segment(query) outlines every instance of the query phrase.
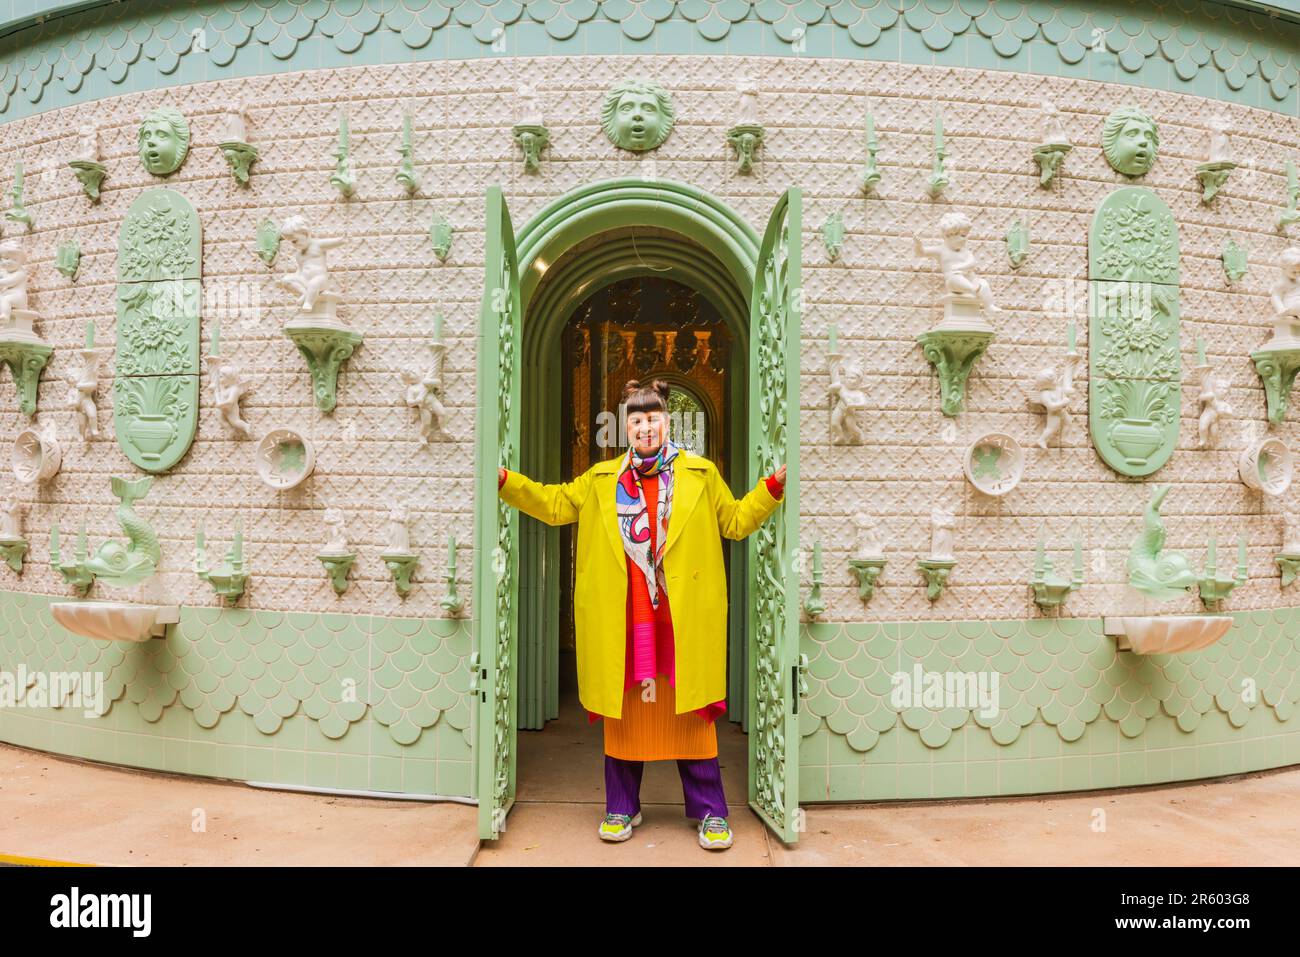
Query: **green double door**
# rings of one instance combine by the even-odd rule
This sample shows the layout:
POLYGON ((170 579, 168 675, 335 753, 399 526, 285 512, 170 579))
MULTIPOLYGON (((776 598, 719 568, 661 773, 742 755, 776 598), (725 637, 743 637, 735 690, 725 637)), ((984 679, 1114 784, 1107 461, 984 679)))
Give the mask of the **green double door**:
MULTIPOLYGON (((760 249, 751 298, 749 374, 750 474, 755 479, 787 464, 785 503, 748 542, 750 578, 746 614, 749 648, 749 804, 783 841, 794 842, 801 826, 798 805, 799 612, 798 547, 799 347, 802 294, 800 275, 801 199, 799 189, 785 191, 772 212, 760 249)), ((517 750, 518 514, 497 497, 497 468, 519 469, 521 297, 514 231, 500 186, 491 186, 486 195, 485 279, 478 336, 473 620, 475 644, 473 690, 477 697, 476 754, 480 838, 500 838, 515 797, 517 750)))

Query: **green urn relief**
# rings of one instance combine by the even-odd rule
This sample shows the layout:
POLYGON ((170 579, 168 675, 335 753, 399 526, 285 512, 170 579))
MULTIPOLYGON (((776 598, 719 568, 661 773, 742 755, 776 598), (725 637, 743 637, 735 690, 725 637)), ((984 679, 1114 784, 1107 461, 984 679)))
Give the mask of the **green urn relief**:
POLYGON ((1179 252, 1177 230, 1168 207, 1150 190, 1130 186, 1111 193, 1095 213, 1089 238, 1090 385, 1089 390, 1089 424, 1094 446, 1103 460, 1120 474, 1136 477, 1149 475, 1166 463, 1176 446, 1181 405, 1181 367, 1179 333, 1179 252))
POLYGON ((201 224, 192 206, 180 194, 168 189, 153 189, 140 196, 129 209, 119 236, 116 374, 114 385, 114 424, 118 443, 130 461, 148 472, 162 472, 173 466, 188 450, 196 433, 199 390, 198 352, 201 291, 201 224))

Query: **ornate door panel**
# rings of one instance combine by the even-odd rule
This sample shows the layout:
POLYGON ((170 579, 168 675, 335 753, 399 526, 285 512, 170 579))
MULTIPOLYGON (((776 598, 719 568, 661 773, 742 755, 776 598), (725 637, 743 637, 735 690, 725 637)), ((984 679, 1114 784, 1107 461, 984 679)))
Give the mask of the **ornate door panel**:
POLYGON ((497 498, 497 468, 519 469, 519 375, 520 295, 514 233, 500 186, 491 186, 486 195, 485 285, 480 314, 477 359, 477 391, 474 580, 475 679, 473 686, 478 696, 476 760, 480 839, 497 839, 505 827, 505 818, 515 798, 517 716, 516 703, 518 512, 497 498))
POLYGON ((799 354, 801 319, 801 192, 795 187, 786 191, 771 215, 762 241, 751 300, 750 379, 751 480, 770 474, 782 463, 788 467, 783 504, 749 540, 749 588, 748 627, 750 647, 749 804, 780 838, 787 843, 797 841, 798 809, 799 608, 798 549, 799 354))
POLYGON ((164 472, 186 454, 196 433, 199 392, 199 333, 201 290, 201 225, 192 205, 181 195, 169 189, 151 189, 140 196, 129 208, 119 234, 114 425, 118 444, 131 462, 148 472, 164 472))
POLYGON ((1177 443, 1181 409, 1181 369, 1179 323, 1179 249, 1177 228, 1169 208, 1151 190, 1127 186, 1111 193, 1096 210, 1089 237, 1089 424, 1094 446, 1103 460, 1120 474, 1137 477, 1152 474, 1169 459, 1177 443))

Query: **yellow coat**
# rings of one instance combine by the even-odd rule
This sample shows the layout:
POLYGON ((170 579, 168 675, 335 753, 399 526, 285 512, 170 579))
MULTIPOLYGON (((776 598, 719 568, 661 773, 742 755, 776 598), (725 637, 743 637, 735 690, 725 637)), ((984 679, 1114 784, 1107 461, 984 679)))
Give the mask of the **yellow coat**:
MULTIPOLYGON (((762 479, 739 501, 734 498, 712 461, 682 450, 674 462, 675 484, 663 560, 675 636, 676 713, 690 712, 726 698, 727 591, 721 537, 739 541, 756 530, 779 505, 762 479)), ((624 692, 628 569, 615 509, 615 488, 622 457, 600 462, 569 483, 544 485, 511 470, 498 494, 506 503, 551 526, 578 522, 574 606, 579 697, 583 706, 594 713, 620 719, 624 692)))

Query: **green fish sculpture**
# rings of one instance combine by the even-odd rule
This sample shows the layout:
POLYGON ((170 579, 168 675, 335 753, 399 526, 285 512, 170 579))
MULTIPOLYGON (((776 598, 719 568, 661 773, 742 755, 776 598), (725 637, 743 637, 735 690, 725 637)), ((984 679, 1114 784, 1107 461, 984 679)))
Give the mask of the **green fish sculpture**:
POLYGON ((1133 542, 1127 564, 1130 585, 1157 601, 1166 601, 1176 598, 1199 579, 1187 559, 1182 553, 1162 551, 1167 533, 1158 510, 1170 489, 1169 484, 1155 487, 1144 513, 1144 532, 1133 542))
POLYGON ((134 512, 132 505, 145 496, 151 487, 152 476, 145 476, 134 481, 118 477, 111 477, 111 489, 121 502, 115 511, 115 516, 128 538, 128 544, 124 545, 119 541, 111 540, 101 545, 95 556, 84 563, 85 568, 90 571, 100 580, 111 585, 132 586, 154 575, 161 558, 158 538, 151 526, 134 512))

